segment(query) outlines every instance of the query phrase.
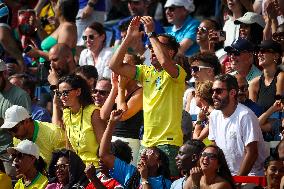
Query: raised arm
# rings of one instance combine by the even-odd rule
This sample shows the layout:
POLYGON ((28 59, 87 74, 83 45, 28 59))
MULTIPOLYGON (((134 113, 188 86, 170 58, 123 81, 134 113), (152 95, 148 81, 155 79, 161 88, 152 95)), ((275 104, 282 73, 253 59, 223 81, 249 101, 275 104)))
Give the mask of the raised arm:
POLYGON ((111 59, 110 58, 109 66, 111 70, 118 74, 132 79, 135 77, 136 71, 136 66, 128 64, 123 63, 123 60, 126 53, 131 43, 139 37, 141 37, 139 30, 140 21, 140 17, 134 17, 131 22, 128 28, 126 37, 125 38, 122 42, 120 46, 115 52, 111 59))
MULTIPOLYGON (((170 57, 170 53, 174 53, 173 49, 172 51, 171 49, 170 52, 166 45, 162 44, 157 37, 153 36, 149 36, 150 41, 158 61, 163 68, 171 77, 176 78, 177 78, 179 74, 179 70, 175 62, 171 56, 170 57)), ((147 35, 152 34, 150 33, 154 32, 155 25, 154 24, 153 18, 149 16, 143 16, 142 18, 141 16, 141 21, 144 25, 145 31, 147 35)))
POLYGON ((258 150, 257 141, 253 141, 245 146, 244 155, 244 157, 240 166, 240 167, 238 175, 240 176, 244 176, 248 175, 252 168, 258 156, 258 150))
POLYGON ((111 152, 111 141, 113 132, 116 124, 120 119, 122 115, 122 110, 113 110, 111 114, 107 127, 103 135, 102 139, 100 143, 99 154, 100 158, 106 166, 110 169, 112 169, 114 166, 115 157, 111 152))

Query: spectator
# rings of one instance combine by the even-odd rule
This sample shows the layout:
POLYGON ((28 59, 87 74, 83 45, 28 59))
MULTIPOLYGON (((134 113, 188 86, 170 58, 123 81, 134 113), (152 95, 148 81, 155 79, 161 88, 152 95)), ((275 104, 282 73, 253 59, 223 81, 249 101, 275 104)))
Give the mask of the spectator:
POLYGON ((5 115, 5 119, 4 123, 0 128, 6 130, 10 133, 17 138, 21 140, 27 139, 33 141, 39 148, 39 152, 42 157, 47 164, 49 164, 51 159, 51 153, 55 150, 64 147, 65 143, 65 139, 63 131, 57 126, 46 122, 42 122, 38 121, 32 119, 28 112, 25 108, 21 106, 14 105, 6 110, 5 115))
MULTIPOLYGON (((25 107, 30 113, 31 107, 31 100, 27 93, 23 90, 11 84, 8 80, 8 75, 7 68, 5 64, 1 59, 0 62, 0 93, 1 91, 0 100, 0 123, 2 126, 4 119, 6 110, 13 105, 17 105, 25 107)), ((7 153, 6 152, 7 147, 13 146, 12 145, 12 136, 7 132, 3 130, 0 130, 0 158, 3 162, 5 167, 6 173, 9 175, 13 174, 12 172, 13 168, 11 166, 11 162, 9 161, 9 157, 7 153)))
POLYGON ((92 97, 94 102, 96 106, 101 107, 103 106, 106 100, 110 94, 112 88, 112 84, 110 79, 108 78, 100 78, 97 83, 95 88, 92 92, 92 97))
POLYGON ((82 51, 80 55, 79 64, 80 66, 87 65, 91 65, 95 66, 98 72, 98 75, 101 79, 101 77, 105 77, 110 78, 111 76, 111 71, 108 66, 108 63, 112 55, 112 51, 114 51, 109 47, 105 47, 106 43, 106 33, 104 28, 103 25, 97 22, 94 22, 86 28, 84 32, 82 37, 87 48, 82 51))
POLYGON ((260 44, 263 38, 263 30, 265 26, 265 22, 263 18, 263 16, 253 12, 246 12, 243 16, 235 20, 234 23, 240 25, 239 33, 239 37, 244 38, 248 40, 253 44, 256 45, 260 44))
POLYGON ((226 161, 225 156, 223 152, 219 147, 212 145, 206 147, 203 151, 201 155, 200 162, 200 167, 194 167, 190 172, 192 180, 192 187, 188 187, 192 189, 197 188, 201 186, 206 186, 209 188, 219 188, 234 189, 235 187, 234 182, 233 184, 233 179, 226 161))
POLYGON ((195 94, 196 104, 200 109, 199 113, 197 117, 197 121, 195 122, 193 135, 193 139, 195 139, 203 141, 208 144, 208 141, 203 140, 208 137, 209 129, 209 117, 210 113, 214 110, 212 95, 213 95, 212 90, 213 82, 211 81, 205 81, 203 82, 198 83, 195 94))
POLYGON ((179 147, 183 143, 182 138, 183 136, 181 128, 182 108, 182 96, 184 92, 186 71, 174 61, 174 57, 178 51, 179 44, 173 37, 166 34, 162 34, 157 36, 153 33, 154 29, 154 23, 152 17, 134 17, 129 26, 126 37, 115 53, 110 62, 110 68, 116 73, 131 79, 135 79, 141 83, 143 88, 143 100, 144 122, 144 134, 141 144, 145 147, 149 147, 156 146, 165 152, 169 156, 170 162, 171 176, 177 176, 178 172, 176 168, 174 157, 176 156, 179 147), (135 40, 138 35, 140 22, 142 22, 146 32, 150 39, 151 44, 153 48, 151 53, 152 61, 152 65, 150 66, 141 65, 135 66, 123 63, 123 59, 131 43, 135 40))
POLYGON ((261 75, 261 71, 254 65, 254 60, 253 53, 255 49, 254 48, 253 44, 247 40, 242 38, 239 38, 230 45, 232 46, 226 46, 224 49, 227 53, 229 57, 230 65, 230 66, 232 70, 228 70, 234 75, 235 74, 239 74, 244 77, 245 77, 249 84, 255 78, 260 75, 261 75))
POLYGON ((87 186, 89 182, 84 172, 86 166, 80 158, 76 153, 70 150, 65 149, 61 149, 53 152, 51 162, 48 171, 48 175, 49 183, 46 188, 47 189, 68 188, 74 188, 85 187, 87 186))
MULTIPOLYGON (((114 131, 112 139, 114 141, 118 139, 127 142, 130 146, 132 150, 133 154, 132 153, 133 159, 132 164, 137 165, 137 160, 139 155, 140 143, 140 134, 141 126, 143 126, 143 100, 142 102, 143 95, 143 91, 142 89, 135 80, 131 80, 123 76, 118 76, 116 79, 115 76, 111 79, 113 84, 112 90, 105 103, 101 110, 101 116, 103 120, 108 120, 111 112, 114 106, 118 109, 124 110, 121 120, 117 124, 114 131)), ((139 65, 143 64, 143 59, 136 55, 135 54, 127 53, 124 58, 123 62, 128 64, 135 65, 139 65)))
POLYGON ((237 19, 241 17, 247 12, 253 12, 252 0, 237 0, 239 1, 231 0, 222 0, 225 4, 229 11, 229 18, 225 22, 223 29, 226 33, 226 39, 224 43, 224 45, 225 47, 231 45, 234 41, 238 39, 239 35, 239 31, 240 27, 239 25, 235 25, 234 22, 237 19))
POLYGON ((13 160, 13 164, 15 167, 17 175, 21 177, 20 178, 16 183, 14 188, 16 189, 27 188, 25 187, 32 188, 45 189, 45 188, 48 183, 46 176, 44 176, 44 163, 40 156, 39 155, 39 151, 38 146, 34 143, 28 140, 23 140, 15 147, 11 147, 7 149, 8 153, 12 155, 11 156, 13 160))
POLYGON ((269 156, 266 160, 264 165, 265 173, 266 178, 267 188, 276 189, 281 188, 280 185, 281 179, 284 175, 284 169, 283 162, 280 160, 272 156, 269 156))
POLYGON ((92 65, 85 65, 83 66, 77 67, 75 71, 75 74, 80 76, 87 81, 89 87, 92 92, 95 88, 98 80, 98 73, 96 67, 92 65))
POLYGON ((192 55, 198 51, 198 46, 196 43, 196 34, 197 28, 199 24, 199 21, 194 19, 190 15, 195 9, 194 5, 193 0, 167 0, 167 1, 164 7, 165 7, 166 11, 166 16, 169 23, 174 25, 166 29, 166 33, 173 35, 179 43, 180 44, 179 53, 188 56, 192 55))
MULTIPOLYGON (((136 16, 141 16, 139 17, 145 16, 149 16, 149 11, 148 13, 149 5, 149 1, 145 0, 130 0, 126 2, 128 3, 128 9, 131 15, 131 16, 124 18, 119 21, 118 25, 115 25, 113 28, 115 32, 115 46, 119 45, 121 42, 121 33, 119 29, 119 26, 123 24, 123 23, 133 19, 136 16)), ((155 27, 154 29, 157 34, 164 33, 164 29, 161 24, 157 21, 153 21, 155 22, 155 27)), ((144 35, 143 38, 144 46, 149 43, 149 40, 147 35, 144 35)), ((142 25, 140 29, 141 30, 143 30, 142 25)))
POLYGON ((284 93, 284 72, 279 69, 278 70, 278 66, 281 62, 281 48, 280 44, 274 41, 270 40, 264 40, 259 46, 258 56, 259 64, 263 69, 261 76, 255 78, 250 85, 249 90, 250 99, 255 102, 264 109, 265 112, 268 108, 272 106, 275 100, 281 100, 282 96, 284 93), (269 96, 271 98, 266 98, 269 96))
POLYGON ((138 164, 138 168, 121 160, 113 155, 110 150, 111 146, 111 139, 113 131, 115 127, 116 122, 119 121, 122 115, 122 110, 112 111, 110 118, 107 128, 104 133, 100 146, 99 154, 101 159, 108 168, 112 170, 112 176, 120 183, 122 183, 125 188, 152 187, 150 188, 162 188, 169 189, 171 184, 169 177, 168 157, 160 150, 156 147, 146 148, 141 155, 141 159, 138 164))
POLYGON ((250 99, 249 98, 249 93, 248 88, 249 86, 247 80, 239 74, 236 74, 235 76, 237 80, 238 84, 239 91, 238 92, 238 102, 246 106, 252 110, 258 118, 263 112, 263 109, 258 105, 250 99))
POLYGON ((185 188, 185 185, 190 176, 190 171, 192 168, 197 166, 202 151, 205 146, 201 141, 197 140, 190 140, 185 142, 183 146, 180 147, 178 154, 176 157, 176 163, 180 173, 183 177, 173 182, 171 186, 171 189, 181 189, 185 188))
POLYGON ((36 120, 44 122, 51 122, 51 116, 47 109, 46 109, 42 107, 37 104, 37 100, 35 96, 35 92, 36 84, 28 75, 24 74, 14 74, 8 78, 11 83, 21 88, 27 92, 32 100, 31 113, 33 121, 34 120, 36 120))
POLYGON ((213 93, 213 97, 212 95, 215 110, 211 112, 209 120, 209 139, 224 151, 225 157, 232 175, 254 175, 259 176, 263 175, 263 163, 268 154, 268 153, 264 147, 265 146, 263 138, 257 118, 253 112, 245 106, 237 102, 238 88, 238 84, 236 78, 228 74, 220 75, 216 77, 212 87, 213 93))
POLYGON ((284 161, 284 139, 282 139, 278 144, 276 147, 275 151, 276 155, 276 157, 283 161, 284 161))
MULTIPOLYGON (((99 159, 97 155, 99 145, 102 136, 105 129, 105 123, 101 119, 99 113, 99 107, 95 106, 93 103, 91 95, 90 90, 85 80, 79 76, 75 75, 70 75, 60 78, 58 85, 58 89, 56 92, 57 97, 59 98, 63 105, 63 114, 62 118, 58 113, 57 109, 53 114, 55 117, 55 121, 65 126, 64 130, 65 129, 68 140, 72 148, 76 153, 82 159, 85 164, 93 163, 97 167, 99 159)), ((58 106, 58 101, 54 99, 54 106, 58 106)))

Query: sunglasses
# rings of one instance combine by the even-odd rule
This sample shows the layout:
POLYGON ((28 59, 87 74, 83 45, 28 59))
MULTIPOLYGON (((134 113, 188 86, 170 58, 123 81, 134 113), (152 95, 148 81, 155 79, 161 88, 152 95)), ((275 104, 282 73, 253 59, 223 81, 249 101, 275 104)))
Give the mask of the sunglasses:
POLYGON ((248 85, 243 85, 245 86, 239 86, 239 92, 246 92, 248 89, 248 85))
POLYGON ((91 35, 83 35, 82 38, 84 41, 87 41, 88 38, 92 41, 99 36, 91 35))
POLYGON ((273 34, 272 37, 273 40, 276 41, 280 42, 284 40, 284 32, 277 32, 273 34))
POLYGON ((212 94, 217 93, 215 94, 219 94, 218 95, 223 93, 224 90, 228 90, 224 88, 216 88, 214 89, 210 89, 212 90, 212 94))
POLYGON ((70 89, 66 90, 63 90, 61 93, 58 89, 56 92, 56 95, 60 98, 62 96, 67 97, 72 90, 76 90, 74 89, 70 89))
POLYGON ((97 94, 98 93, 103 96, 107 95, 108 93, 109 95, 109 91, 96 89, 93 89, 92 92, 93 94, 97 94))
POLYGON ((207 69, 212 67, 202 66, 191 66, 190 68, 191 72, 195 73, 201 71, 201 69, 207 69))
POLYGON ((67 168, 68 166, 69 168, 69 164, 59 164, 54 166, 56 170, 61 169, 59 170, 63 170, 67 168))
POLYGON ((208 31, 208 29, 204 27, 199 27, 198 26, 197 31, 199 31, 203 33, 207 33, 208 31))
POLYGON ((20 123, 19 123, 12 128, 8 130, 8 132, 13 133, 15 133, 13 134, 17 133, 20 125, 20 123))
POLYGON ((184 6, 173 6, 172 7, 168 7, 165 9, 171 12, 173 12, 178 8, 182 8, 184 6))
POLYGON ((16 153, 10 155, 12 156, 10 156, 12 160, 17 159, 15 158, 19 159, 22 159, 24 156, 24 154, 20 152, 16 153))
POLYGON ((201 156, 203 157, 207 157, 211 160, 213 160, 218 159, 217 154, 212 153, 202 152, 201 156))

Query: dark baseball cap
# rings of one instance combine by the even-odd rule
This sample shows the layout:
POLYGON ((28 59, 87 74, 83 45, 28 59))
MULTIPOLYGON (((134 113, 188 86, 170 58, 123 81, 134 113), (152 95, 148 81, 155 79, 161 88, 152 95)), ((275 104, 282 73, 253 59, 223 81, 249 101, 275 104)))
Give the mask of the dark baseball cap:
POLYGON ((257 46, 257 50, 271 50, 277 53, 282 54, 282 50, 281 45, 277 42, 273 40, 266 40, 262 41, 260 45, 257 46))
POLYGON ((234 41, 231 45, 232 46, 227 46, 223 49, 228 53, 237 52, 242 52, 246 51, 253 52, 255 49, 254 45, 251 42, 244 38, 238 38, 238 39, 234 41))

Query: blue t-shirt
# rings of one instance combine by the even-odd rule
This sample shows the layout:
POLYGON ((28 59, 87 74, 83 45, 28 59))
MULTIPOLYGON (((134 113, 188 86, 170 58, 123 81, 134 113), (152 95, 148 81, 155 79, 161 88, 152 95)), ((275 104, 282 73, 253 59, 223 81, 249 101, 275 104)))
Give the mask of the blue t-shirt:
POLYGON ((193 41, 193 45, 185 52, 185 55, 188 56, 192 55, 198 51, 199 49, 199 47, 197 43, 196 42, 196 37, 197 29, 200 23, 199 21, 193 18, 189 15, 187 19, 185 21, 182 27, 178 29, 177 30, 175 26, 167 27, 166 29, 166 33, 170 34, 175 37, 178 42, 180 43, 183 39, 187 38, 192 40, 193 41))
MULTIPOLYGON (((134 16, 131 16, 121 19, 117 25, 113 26, 113 29, 115 33, 115 40, 121 40, 121 33, 119 29, 119 26, 123 24, 123 23, 128 21, 132 19, 133 17, 134 16)), ((161 24, 158 21, 154 20, 155 28, 155 32, 158 34, 165 33, 165 31, 161 24)), ((149 44, 149 40, 146 34, 143 37, 143 39, 144 45, 149 44)), ((141 30, 144 30, 144 28, 142 24, 141 26, 141 30)))
POLYGON ((264 112, 262 107, 258 105, 258 104, 254 102, 250 99, 246 99, 245 102, 241 103, 251 109, 255 114, 258 118, 263 112, 264 112))
POLYGON ((51 116, 49 112, 44 108, 37 105, 33 104, 31 108, 32 108, 32 119, 35 120, 36 120, 44 122, 49 122, 50 124, 51 120, 51 116))
MULTIPOLYGON (((123 161, 118 158, 115 158, 114 167, 110 172, 110 175, 120 183, 124 186, 125 186, 127 182, 136 171, 137 169, 136 167, 123 161)), ((155 177, 150 177, 149 176, 148 181, 153 189, 170 189, 171 185, 171 181, 167 179, 165 179, 162 175, 155 177), (166 186, 163 187, 163 182, 166 186)))
MULTIPOLYGON (((106 11, 106 7, 105 0, 98 0, 95 5, 94 10, 99 11, 106 11)), ((82 9, 87 5, 88 1, 89 0, 79 0, 79 9, 82 9)))

